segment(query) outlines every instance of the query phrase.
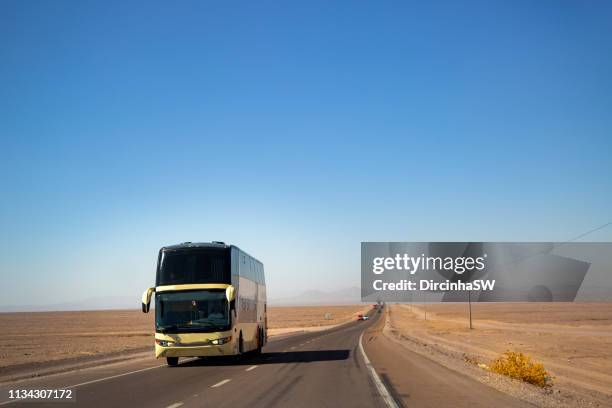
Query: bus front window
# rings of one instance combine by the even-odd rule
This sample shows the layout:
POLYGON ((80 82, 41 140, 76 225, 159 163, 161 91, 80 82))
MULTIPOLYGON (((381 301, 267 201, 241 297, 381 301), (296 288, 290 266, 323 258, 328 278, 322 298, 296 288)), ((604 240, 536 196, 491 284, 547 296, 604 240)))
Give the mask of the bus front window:
POLYGON ((160 264, 157 273, 156 286, 189 284, 200 283, 231 283, 231 263, 229 250, 225 249, 183 249, 181 250, 168 250, 162 251, 161 255, 160 264))
POLYGON ((163 333, 196 332, 207 332, 224 331, 230 329, 229 304, 225 296, 225 290, 201 290, 195 291, 158 293, 156 297, 156 331, 163 333))

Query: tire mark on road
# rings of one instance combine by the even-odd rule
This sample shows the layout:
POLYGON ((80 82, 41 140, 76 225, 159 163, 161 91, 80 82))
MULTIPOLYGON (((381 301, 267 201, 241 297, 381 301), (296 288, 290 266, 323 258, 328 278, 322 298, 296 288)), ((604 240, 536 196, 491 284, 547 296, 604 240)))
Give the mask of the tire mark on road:
POLYGON ((407 407, 403 404, 403 400, 402 395, 399 394, 392 384, 387 374, 385 373, 381 373, 380 376, 381 380, 384 384, 391 395, 395 401, 396 404, 401 408, 405 408, 407 407))
POLYGON ((287 396, 288 392, 302 379, 302 375, 300 375, 295 377, 282 387, 278 389, 275 393, 274 397, 265 404, 267 406, 274 406, 278 404, 283 398, 287 396))
POLYGON ((352 351, 352 358, 354 363, 356 367, 360 368, 361 367, 359 362, 358 359, 357 354, 358 354, 357 350, 357 346, 354 346, 353 350, 352 351))

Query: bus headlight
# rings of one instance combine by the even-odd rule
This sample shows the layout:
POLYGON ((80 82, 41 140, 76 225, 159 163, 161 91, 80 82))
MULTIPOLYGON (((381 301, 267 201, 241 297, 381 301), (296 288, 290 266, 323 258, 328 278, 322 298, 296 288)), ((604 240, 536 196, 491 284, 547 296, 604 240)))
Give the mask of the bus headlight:
POLYGON ((159 346, 166 347, 173 346, 174 344, 174 342, 165 340, 161 340, 157 339, 155 341, 159 346))
POLYGON ((232 337, 230 335, 229 337, 221 338, 212 340, 211 343, 214 345, 222 345, 227 343, 231 341, 232 337))

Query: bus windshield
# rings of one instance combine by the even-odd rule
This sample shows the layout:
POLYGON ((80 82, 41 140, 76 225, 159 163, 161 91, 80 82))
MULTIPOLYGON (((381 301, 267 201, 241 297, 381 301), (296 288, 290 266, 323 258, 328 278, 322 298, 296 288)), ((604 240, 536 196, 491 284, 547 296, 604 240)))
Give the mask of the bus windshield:
POLYGON ((204 283, 231 283, 230 260, 230 253, 229 249, 196 248, 192 249, 168 250, 163 250, 157 275, 157 286, 164 285, 174 285, 204 283))
POLYGON ((217 289, 193 291, 158 293, 156 297, 156 331, 163 333, 196 332, 205 332, 224 331, 230 329, 229 304, 225 296, 225 291, 217 289))

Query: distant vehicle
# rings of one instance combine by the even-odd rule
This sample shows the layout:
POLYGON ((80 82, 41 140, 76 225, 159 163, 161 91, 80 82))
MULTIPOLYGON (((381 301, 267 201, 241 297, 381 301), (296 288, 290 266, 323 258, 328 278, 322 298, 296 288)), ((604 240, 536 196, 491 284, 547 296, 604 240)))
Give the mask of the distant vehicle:
POLYGON ((373 304, 372 307, 374 309, 375 309, 379 306, 377 304, 373 304))
POLYGON ((368 316, 366 315, 359 314, 357 317, 357 320, 361 321, 368 320, 368 316))
POLYGON ((158 255, 156 286, 145 290, 142 299, 142 312, 149 312, 151 298, 155 293, 155 358, 165 357, 169 366, 177 365, 180 357, 195 357, 237 355, 252 351, 260 352, 267 341, 267 310, 265 276, 263 264, 237 247, 220 242, 204 243, 194 243, 190 242, 161 248, 158 255))

